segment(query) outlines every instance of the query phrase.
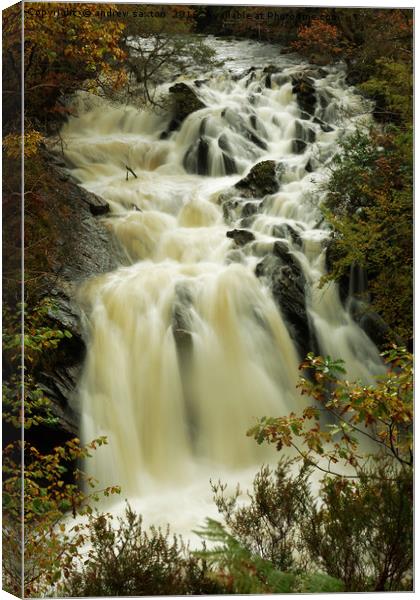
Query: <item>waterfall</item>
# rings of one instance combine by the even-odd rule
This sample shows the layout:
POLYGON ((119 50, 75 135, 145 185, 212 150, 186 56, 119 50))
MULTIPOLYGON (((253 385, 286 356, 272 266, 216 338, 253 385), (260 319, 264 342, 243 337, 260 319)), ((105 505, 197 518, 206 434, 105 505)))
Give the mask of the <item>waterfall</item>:
MULTIPOLYGON (((78 299, 86 317, 88 351, 78 399, 84 441, 106 434, 109 444, 87 461, 87 470, 103 484, 120 484, 126 498, 149 499, 141 508, 166 520, 193 523, 209 509, 193 507, 197 486, 208 490, 208 478, 228 474, 233 481, 273 458, 273 451, 246 437, 246 430, 261 416, 276 416, 303 409, 308 401, 295 390, 302 351, 312 349, 345 360, 349 376, 369 381, 382 367, 376 347, 352 319, 334 283, 320 289, 317 284, 325 271, 325 249, 329 234, 319 212, 319 187, 342 132, 354 129, 366 109, 361 98, 345 85, 343 69, 334 66, 315 74, 305 65, 270 48, 270 70, 267 74, 263 43, 245 42, 256 67, 244 75, 241 42, 236 42, 236 62, 231 60, 231 70, 209 74, 197 85, 188 75, 182 78, 206 107, 187 116, 177 131, 169 131, 171 116, 142 111, 132 106, 116 106, 82 93, 78 97, 78 117, 71 117, 61 132, 67 160, 80 185, 108 200, 112 212, 104 220, 125 250, 126 260, 116 271, 91 279, 81 286, 78 299), (258 163, 275 164, 273 189, 246 196, 240 183, 258 163), (304 303, 298 323, 294 324, 286 306, 276 301, 278 294, 287 301, 304 303), (309 84, 313 87, 303 105, 295 88, 297 78, 309 84), (298 282, 296 298, 287 298, 287 276, 298 282), (298 341, 298 331, 307 332, 311 340, 298 341)), ((232 42, 218 42, 219 52, 231 52, 232 42)))

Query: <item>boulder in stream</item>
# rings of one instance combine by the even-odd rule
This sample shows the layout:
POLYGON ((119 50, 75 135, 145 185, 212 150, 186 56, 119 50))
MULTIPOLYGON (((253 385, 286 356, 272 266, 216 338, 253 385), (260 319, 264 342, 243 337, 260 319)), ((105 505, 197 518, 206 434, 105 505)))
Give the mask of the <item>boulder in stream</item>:
POLYGON ((255 235, 251 232, 247 230, 243 229, 235 229, 227 232, 226 235, 227 237, 233 239, 238 246, 243 246, 255 240, 255 235))
POLYGON ((169 88, 169 91, 172 96, 174 105, 174 116, 169 127, 170 131, 177 130, 187 116, 188 116, 192 113, 202 109, 206 106, 198 97, 192 88, 183 82, 175 84, 169 88))
POLYGON ((279 188, 279 177, 281 174, 281 165, 272 160, 268 160, 255 164, 246 177, 237 182, 234 187, 239 190, 242 196, 249 197, 261 198, 266 195, 276 193, 279 188))
POLYGON ((314 349, 313 337, 306 309, 305 288, 305 278, 298 261, 290 252, 286 241, 276 241, 273 246, 273 253, 265 256, 257 265, 256 270, 257 277, 264 277, 271 289, 274 298, 284 318, 291 337, 295 343, 302 359, 307 352, 314 349))
POLYGON ((292 80, 292 91, 297 97, 297 103, 302 112, 302 118, 306 119, 313 115, 315 111, 315 107, 317 100, 315 91, 314 80, 310 77, 303 73, 293 75, 292 80))

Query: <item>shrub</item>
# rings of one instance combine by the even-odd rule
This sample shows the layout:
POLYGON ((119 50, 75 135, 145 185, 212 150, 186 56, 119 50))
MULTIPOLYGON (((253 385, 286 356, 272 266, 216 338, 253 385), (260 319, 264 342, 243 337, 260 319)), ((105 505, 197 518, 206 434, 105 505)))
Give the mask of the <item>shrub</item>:
POLYGON ((276 568, 282 571, 286 571, 295 566, 296 560, 295 552, 298 542, 300 523, 312 500, 307 481, 308 471, 305 467, 296 475, 290 475, 291 461, 281 460, 274 473, 266 466, 262 467, 256 476, 253 483, 253 494, 248 493, 249 503, 245 505, 239 504, 240 489, 232 497, 226 497, 225 493, 226 487, 220 482, 212 486, 216 505, 232 535, 239 541, 242 547, 254 555, 258 555, 263 559, 268 561, 276 568))
POLYGON ((341 152, 332 160, 331 175, 326 185, 325 215, 333 229, 332 244, 334 259, 330 275, 321 281, 337 279, 348 271, 353 263, 363 267, 367 274, 373 309, 379 313, 392 329, 394 340, 398 337, 408 341, 412 338, 412 310, 413 300, 412 285, 413 269, 412 178, 411 155, 412 133, 408 131, 400 134, 380 134, 373 132, 369 135, 358 132, 341 141, 341 152))
MULTIPOLYGON (((332 577, 343 581, 346 591, 391 591, 411 589, 413 552, 412 541, 413 510, 412 469, 412 427, 413 423, 412 390, 412 356, 403 349, 394 348, 384 355, 388 369, 387 373, 378 379, 377 384, 368 386, 339 379, 345 374, 342 361, 334 361, 328 357, 324 359, 310 354, 301 366, 307 376, 300 381, 301 392, 315 400, 318 406, 309 406, 300 417, 292 412, 288 417, 264 418, 249 432, 260 443, 267 441, 275 444, 279 451, 285 446, 294 447, 306 467, 322 471, 326 474, 321 482, 319 502, 307 501, 299 521, 296 549, 307 554, 310 562, 332 577), (361 439, 367 439, 371 449, 370 453, 362 452, 361 439), (331 421, 325 426, 321 426, 321 412, 325 415, 322 422, 331 421)), ((248 516, 258 523, 252 512, 254 501, 249 508, 248 516)), ((270 510, 275 516, 278 505, 273 504, 270 510)), ((236 515, 229 514, 230 522, 236 523, 236 515)))
POLYGON ((86 477, 77 468, 77 462, 89 456, 90 451, 107 442, 105 438, 99 438, 84 446, 77 438, 71 439, 49 449, 41 450, 35 440, 34 429, 41 427, 51 431, 57 424, 49 400, 37 383, 37 368, 48 360, 50 350, 58 347, 64 339, 71 337, 70 332, 55 329, 50 326, 46 317, 49 305, 42 302, 30 311, 23 307, 27 312, 23 337, 21 330, 20 311, 13 313, 5 307, 4 338, 5 380, 3 386, 3 419, 10 429, 3 453, 3 584, 6 590, 16 595, 39 596, 49 592, 61 577, 69 574, 75 559, 79 554, 85 538, 83 528, 68 517, 91 512, 90 503, 98 499, 101 493, 107 495, 120 491, 116 486, 99 491, 83 491, 82 487, 92 490, 96 487, 94 480, 86 477), (25 349, 25 368, 20 363, 23 342, 25 349), (25 440, 21 438, 20 426, 25 428, 25 440), (22 574, 22 556, 24 561, 22 574))
POLYGON ((225 586, 219 581, 207 567, 206 562, 192 555, 179 537, 171 536, 168 529, 164 531, 153 527, 146 531, 143 527, 142 518, 135 514, 128 505, 124 517, 118 518, 118 525, 114 527, 112 515, 101 515, 91 516, 88 527, 88 542, 90 548, 81 568, 70 577, 64 589, 64 595, 77 596, 120 596, 212 594, 227 593, 225 586))
POLYGON ((313 560, 330 575, 343 581, 347 591, 399 591, 412 589, 412 559, 413 555, 412 540, 412 476, 408 470, 392 467, 386 462, 371 467, 356 480, 341 478, 329 478, 324 480, 321 491, 322 505, 306 520, 302 533, 309 552, 313 560))
POLYGON ((212 543, 211 548, 198 554, 215 567, 217 576, 228 586, 230 593, 247 594, 302 592, 336 592, 343 591, 344 585, 338 578, 319 572, 313 572, 316 562, 309 563, 307 548, 303 545, 302 526, 310 512, 315 510, 315 505, 307 484, 307 469, 303 469, 297 476, 291 473, 291 461, 281 461, 274 475, 267 467, 263 467, 254 480, 254 493, 249 495, 250 504, 237 506, 239 491, 229 499, 224 496, 225 487, 221 484, 214 486, 216 504, 224 518, 225 524, 209 519, 206 527, 199 532, 202 537, 212 543))

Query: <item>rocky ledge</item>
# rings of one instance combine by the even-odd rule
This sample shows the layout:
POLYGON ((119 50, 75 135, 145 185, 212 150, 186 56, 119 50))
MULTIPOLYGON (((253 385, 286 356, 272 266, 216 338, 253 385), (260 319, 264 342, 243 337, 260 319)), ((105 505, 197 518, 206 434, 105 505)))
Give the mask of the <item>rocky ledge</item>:
POLYGON ((52 411, 59 421, 59 430, 65 435, 78 435, 79 427, 79 418, 74 408, 75 389, 79 380, 85 352, 85 345, 80 310, 75 300, 78 288, 82 282, 95 275, 114 270, 123 259, 120 248, 101 217, 109 211, 109 205, 104 200, 80 187, 75 179, 67 173, 65 162, 59 157, 45 152, 44 157, 46 169, 48 173, 48 185, 39 191, 39 206, 48 206, 48 214, 42 218, 48 229, 48 246, 44 247, 48 255, 49 271, 44 274, 37 288, 37 300, 49 300, 48 316, 52 325, 58 329, 70 331, 73 337, 63 339, 57 350, 51 350, 47 368, 38 374, 39 383, 52 402, 52 411))

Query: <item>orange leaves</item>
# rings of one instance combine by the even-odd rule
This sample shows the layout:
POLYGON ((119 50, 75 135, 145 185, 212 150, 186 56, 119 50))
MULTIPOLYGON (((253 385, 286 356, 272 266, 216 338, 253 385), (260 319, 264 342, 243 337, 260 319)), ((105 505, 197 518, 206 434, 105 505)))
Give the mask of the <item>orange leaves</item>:
POLYGON ((296 50, 306 55, 317 54, 315 55, 324 54, 329 55, 332 61, 344 52, 345 44, 340 32, 336 26, 328 23, 321 18, 314 18, 308 26, 303 25, 298 29, 297 40, 291 44, 296 50))
MULTIPOLYGON (((25 32, 25 77, 26 107, 29 114, 44 108, 50 109, 54 107, 59 93, 66 93, 92 86, 90 82, 108 74, 113 74, 124 70, 123 62, 126 56, 121 46, 121 36, 125 27, 122 22, 102 16, 96 4, 34 3, 25 12, 24 22, 25 32)), ((114 5, 107 5, 107 9, 113 11, 114 5)), ((116 77, 113 81, 113 85, 121 80, 116 77)))
MULTIPOLYGON (((43 135, 39 132, 33 129, 25 130, 23 141, 23 149, 25 158, 35 155, 39 146, 44 139, 43 135)), ((3 141, 3 147, 7 156, 10 158, 17 159, 21 156, 22 146, 22 136, 18 134, 8 134, 3 141)))

